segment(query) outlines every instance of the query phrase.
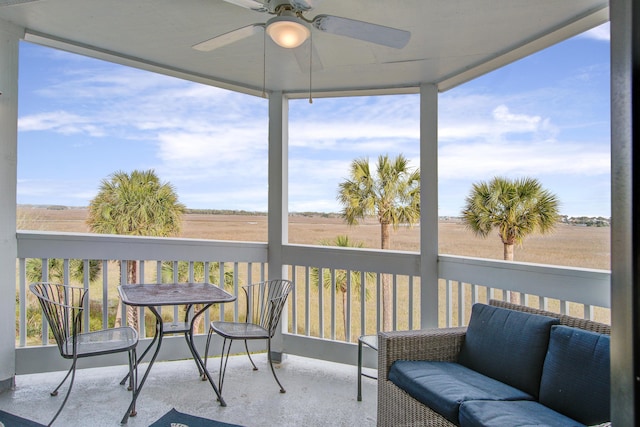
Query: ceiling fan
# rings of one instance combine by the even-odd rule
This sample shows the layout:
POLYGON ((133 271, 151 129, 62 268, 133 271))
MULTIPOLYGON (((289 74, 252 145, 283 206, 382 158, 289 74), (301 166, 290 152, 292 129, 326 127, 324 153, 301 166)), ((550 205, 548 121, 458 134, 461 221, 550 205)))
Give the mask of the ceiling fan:
POLYGON ((285 48, 296 48, 306 41, 310 37, 312 28, 324 32, 344 36, 398 49, 403 48, 409 41, 411 33, 407 31, 362 21, 336 16, 322 14, 310 19, 306 18, 303 14, 315 8, 323 0, 223 0, 229 3, 254 11, 276 15, 264 23, 257 23, 248 25, 217 36, 194 45, 194 49, 202 51, 211 51, 254 35, 264 30, 273 40, 277 44, 285 48))

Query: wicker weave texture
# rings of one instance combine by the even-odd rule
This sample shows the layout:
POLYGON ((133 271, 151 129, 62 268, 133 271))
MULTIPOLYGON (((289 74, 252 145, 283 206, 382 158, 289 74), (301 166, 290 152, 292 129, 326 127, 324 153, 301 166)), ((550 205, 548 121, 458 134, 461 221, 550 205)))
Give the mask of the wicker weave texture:
MULTIPOLYGON (((414 399, 387 379, 389 370, 395 360, 415 360, 456 361, 463 342, 466 331, 466 327, 408 331, 379 332, 378 369, 378 398, 377 421, 378 426, 411 427, 420 426, 437 427, 444 426, 448 427, 456 426, 426 406, 414 399)), ((490 300, 489 305, 536 314, 559 318, 560 324, 600 333, 610 334, 610 326, 605 324, 497 300, 490 300)))
POLYGON ((489 305, 536 314, 558 318, 560 320, 560 324, 567 326, 574 327, 594 332, 611 335, 611 329, 610 325, 588 320, 569 316, 539 309, 519 305, 508 302, 497 300, 490 300, 489 305))

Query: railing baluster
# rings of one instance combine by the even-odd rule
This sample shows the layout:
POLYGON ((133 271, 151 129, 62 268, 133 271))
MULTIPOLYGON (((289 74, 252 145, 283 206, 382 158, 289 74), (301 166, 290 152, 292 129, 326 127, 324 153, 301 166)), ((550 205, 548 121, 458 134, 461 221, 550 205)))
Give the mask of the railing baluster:
MULTIPOLYGON (((210 265, 209 261, 205 261, 203 264, 203 271, 204 276, 203 281, 208 284, 211 282, 210 279, 210 265)), ((204 316, 204 326, 205 324, 204 332, 207 334, 210 323, 210 309, 206 310, 203 316, 204 316)))
POLYGON ((306 265, 305 270, 305 335, 310 337, 311 309, 311 300, 310 296, 311 294, 310 267, 306 265))
POLYGON ((446 282, 446 327, 453 327, 453 314, 454 310, 453 303, 454 298, 453 293, 453 281, 449 279, 446 282))
POLYGON ((105 329, 109 328, 108 311, 108 283, 108 261, 103 259, 102 264, 102 328, 105 329))
POLYGON ((463 326, 463 313, 465 301, 464 296, 464 289, 462 281, 458 281, 457 284, 458 305, 457 316, 457 326, 463 326))
POLYGON ((397 325, 398 321, 397 317, 398 313, 397 289, 397 275, 393 273, 392 280, 392 314, 393 312, 392 321, 392 330, 396 331, 398 329, 397 325))
MULTIPOLYGON (((128 260, 120 260, 120 284, 124 285, 128 284, 128 260)), ((127 309, 123 302, 119 299, 120 304, 118 309, 122 315, 121 322, 121 326, 124 326, 128 324, 127 318, 127 309)), ((117 312, 116 317, 117 319, 117 312)))
MULTIPOLYGON (((219 270, 219 287, 225 290, 225 263, 221 261, 218 262, 219 270)), ((219 321, 224 321, 225 311, 225 304, 219 304, 219 321)), ((234 290, 234 295, 239 296, 237 292, 237 278, 234 277, 234 284, 233 282, 234 290)), ((236 298, 236 302, 233 304, 237 307, 238 303, 236 298)))
POLYGON ((351 270, 346 270, 346 319, 345 323, 346 327, 345 334, 345 342, 351 342, 351 311, 352 291, 351 270))
MULTIPOLYGON (((172 278, 173 283, 178 283, 179 281, 179 262, 177 261, 173 261, 172 266, 173 264, 173 280, 172 278)), ((174 323, 178 322, 179 318, 179 307, 177 306, 173 306, 173 321, 174 323)))
MULTIPOLYGON (((145 313, 146 307, 138 307, 139 313, 139 337, 146 337, 146 330, 145 313)), ((145 278, 145 261, 140 259, 139 263, 139 267, 140 283, 146 283, 145 278)))
POLYGON ((318 288, 319 322, 319 338, 325 338, 324 329, 324 300, 323 282, 322 278, 324 273, 322 268, 318 268, 318 282, 317 284, 318 288))
POLYGON ((381 281, 381 274, 377 272, 376 277, 376 308, 377 306, 376 313, 376 332, 382 330, 382 314, 381 281))
POLYGON ((361 285, 360 290, 360 308, 361 312, 360 317, 360 335, 367 335, 366 328, 366 299, 367 291, 366 284, 367 286, 366 279, 366 274, 363 270, 360 273, 361 276, 360 281, 361 285))
MULTIPOLYGON (((233 262, 234 290, 235 295, 239 295, 240 291, 239 276, 239 266, 238 262, 233 262)), ((234 322, 239 322, 239 302, 236 298, 233 305, 234 309, 234 322)))
MULTIPOLYGON (((292 289, 291 296, 291 300, 289 301, 289 305, 291 308, 292 317, 291 322, 291 330, 289 330, 288 325, 285 326, 287 327, 286 331, 297 335, 297 324, 298 326, 297 317, 297 287, 294 285, 292 289), (290 303, 292 299, 293 303, 290 303)), ((293 284, 297 283, 297 270, 296 266, 291 266, 291 280, 293 284)))
POLYGON ((594 320, 593 306, 591 305, 586 305, 585 303, 584 308, 584 318, 587 320, 594 320))
POLYGON ((408 317, 409 315, 408 322, 408 329, 411 330, 414 328, 414 316, 413 312, 414 302, 414 286, 413 279, 415 278, 411 274, 408 278, 408 317))
POLYGON ((83 330, 86 332, 90 332, 90 303, 91 297, 89 285, 89 260, 85 259, 82 260, 83 264, 83 287, 87 295, 84 302, 84 311, 83 316, 84 326, 83 330))
POLYGON ((336 340, 336 309, 337 305, 336 298, 336 271, 332 268, 330 271, 330 296, 331 300, 330 311, 330 336, 332 340, 336 340))
POLYGON ((560 313, 563 314, 568 314, 569 312, 569 306, 568 301, 564 300, 561 300, 560 303, 560 313))
POLYGON ((19 261, 19 328, 19 346, 22 347, 26 346, 27 328, 27 294, 26 290, 27 286, 26 281, 26 258, 20 258, 19 261))

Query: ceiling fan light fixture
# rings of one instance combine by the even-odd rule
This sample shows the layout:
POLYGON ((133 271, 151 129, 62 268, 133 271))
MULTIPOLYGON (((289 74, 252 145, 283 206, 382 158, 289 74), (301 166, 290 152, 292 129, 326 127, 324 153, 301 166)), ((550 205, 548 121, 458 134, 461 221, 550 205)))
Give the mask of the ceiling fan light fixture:
POLYGON ((267 22, 266 31, 275 43, 284 48, 296 48, 306 41, 310 34, 310 30, 308 25, 294 16, 282 15, 273 18, 267 22))

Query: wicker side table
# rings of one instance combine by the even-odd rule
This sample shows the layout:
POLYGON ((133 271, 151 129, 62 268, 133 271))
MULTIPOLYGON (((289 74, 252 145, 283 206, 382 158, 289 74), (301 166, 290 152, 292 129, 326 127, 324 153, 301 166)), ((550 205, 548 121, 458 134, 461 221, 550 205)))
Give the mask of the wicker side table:
POLYGON ((358 338, 358 384, 357 401, 362 401, 362 376, 373 379, 377 379, 377 377, 372 375, 367 374, 362 372, 362 356, 363 344, 372 349, 376 351, 378 350, 378 339, 377 335, 363 335, 358 338))

